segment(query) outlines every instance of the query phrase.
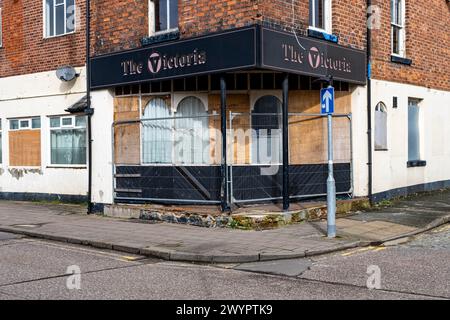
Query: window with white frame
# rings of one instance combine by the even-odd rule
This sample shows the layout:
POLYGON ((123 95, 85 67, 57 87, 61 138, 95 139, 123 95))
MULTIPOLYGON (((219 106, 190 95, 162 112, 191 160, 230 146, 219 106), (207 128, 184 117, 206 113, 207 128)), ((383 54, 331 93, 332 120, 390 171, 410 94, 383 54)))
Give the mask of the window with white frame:
POLYGON ((392 54, 397 55, 403 57, 405 56, 405 0, 391 0, 391 40, 392 54))
POLYGON ((208 113, 207 112, 204 104, 198 97, 190 96, 183 99, 178 105, 175 123, 175 163, 180 164, 210 164, 210 158, 209 149, 210 141, 210 133, 208 113))
POLYGON ((39 129, 41 128, 41 124, 40 117, 33 117, 33 118, 13 119, 9 120, 10 128, 9 126, 10 131, 30 130, 35 129, 39 129))
POLYGON ((75 31, 75 16, 76 12, 75 7, 75 0, 44 0, 44 21, 45 37, 50 37, 67 34, 75 31))
POLYGON ((421 146, 420 145, 420 109, 419 104, 420 100, 416 99, 409 99, 408 104, 408 161, 419 161, 421 157, 420 150, 421 146))
POLYGON ((322 30, 328 33, 332 33, 332 0, 309 0, 310 20, 310 28, 315 29, 322 30))
POLYGON ((168 164, 172 163, 172 143, 173 145, 172 133, 173 121, 167 118, 171 117, 171 113, 167 101, 162 97, 155 97, 149 101, 143 112, 142 127, 142 160, 144 164, 168 164), (157 119, 159 118, 162 120, 144 120, 147 119, 157 119))
POLYGON ((375 111, 375 150, 382 151, 387 150, 387 109, 386 105, 382 102, 377 104, 375 111))
POLYGON ((210 137, 209 116, 205 104, 199 97, 191 96, 184 97, 177 105, 176 112, 171 112, 168 99, 162 96, 152 98, 148 103, 143 111, 142 128, 142 162, 145 164, 167 164, 196 165, 209 164, 213 161, 210 157, 210 137))
POLYGON ((50 117, 50 125, 51 165, 86 165, 87 138, 86 133, 86 116, 59 116, 59 117, 50 117))
POLYGON ((149 35, 164 32, 175 30, 178 28, 178 0, 149 0, 148 4, 149 10, 149 35))

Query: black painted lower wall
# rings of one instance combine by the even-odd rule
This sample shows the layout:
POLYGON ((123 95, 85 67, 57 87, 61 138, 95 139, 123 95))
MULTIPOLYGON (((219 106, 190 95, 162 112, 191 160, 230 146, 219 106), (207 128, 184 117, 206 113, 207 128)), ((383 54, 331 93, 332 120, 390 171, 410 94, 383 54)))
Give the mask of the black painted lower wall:
POLYGON ((450 188, 450 180, 444 180, 440 181, 422 184, 394 189, 374 194, 373 197, 373 202, 379 202, 383 200, 391 199, 404 196, 410 195, 415 193, 435 191, 437 190, 450 188))
MULTIPOLYGON (((117 166, 116 190, 120 190, 116 194, 117 202, 123 202, 136 201, 148 199, 155 199, 205 201, 220 201, 221 175, 220 166, 193 166, 187 167, 165 166, 117 166)), ((234 166, 229 170, 232 171, 232 184, 233 196, 236 201, 275 198, 282 196, 282 166, 265 167, 256 165, 254 166, 234 166)), ((328 171, 328 164, 317 164, 313 165, 293 165, 289 166, 290 178, 290 196, 304 196, 325 194, 328 171)), ((349 192, 351 188, 351 167, 349 163, 334 165, 337 192, 349 192)))
POLYGON ((66 195, 58 194, 36 193, 10 192, 0 192, 0 200, 21 201, 46 201, 51 202, 55 201, 67 203, 87 203, 89 197, 81 195, 66 195))

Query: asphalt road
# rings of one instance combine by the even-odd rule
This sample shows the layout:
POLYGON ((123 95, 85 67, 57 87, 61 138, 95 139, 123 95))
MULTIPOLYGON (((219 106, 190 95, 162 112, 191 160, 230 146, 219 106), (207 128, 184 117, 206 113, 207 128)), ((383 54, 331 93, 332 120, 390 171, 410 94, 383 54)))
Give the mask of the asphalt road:
POLYGON ((289 260, 255 264, 210 266, 168 262, 115 252, 98 250, 91 248, 14 236, 0 232, 0 299, 190 299, 378 299, 450 299, 450 227, 447 225, 414 239, 410 242, 390 247, 363 248, 307 259, 289 260), (367 283, 369 266, 376 266, 380 272, 381 290, 368 290, 367 283), (73 286, 78 284, 76 277, 69 277, 67 273, 69 266, 78 266, 81 272, 79 284, 80 289, 69 289, 66 283, 73 286))

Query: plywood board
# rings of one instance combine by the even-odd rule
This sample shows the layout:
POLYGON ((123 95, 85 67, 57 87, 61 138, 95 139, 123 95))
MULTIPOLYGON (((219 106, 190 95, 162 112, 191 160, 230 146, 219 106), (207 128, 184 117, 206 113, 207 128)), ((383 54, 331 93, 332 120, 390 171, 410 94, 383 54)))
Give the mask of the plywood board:
POLYGON ((9 160, 10 166, 31 167, 37 167, 41 166, 41 130, 22 130, 18 131, 9 131, 9 160))

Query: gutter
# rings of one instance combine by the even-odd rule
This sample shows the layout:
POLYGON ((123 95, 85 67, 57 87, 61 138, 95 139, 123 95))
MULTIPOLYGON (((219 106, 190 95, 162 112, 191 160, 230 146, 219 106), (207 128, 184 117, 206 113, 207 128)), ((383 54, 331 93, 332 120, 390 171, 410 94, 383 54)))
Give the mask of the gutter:
POLYGON ((92 192, 92 123, 91 119, 93 114, 94 114, 94 110, 91 106, 91 87, 90 82, 91 76, 90 49, 90 0, 86 0, 86 106, 85 113, 87 117, 88 144, 88 193, 87 191, 88 202, 87 213, 89 214, 93 213, 92 192))
POLYGON ((368 163, 367 161, 368 169, 368 196, 371 206, 373 203, 373 165, 372 142, 372 104, 371 81, 371 40, 372 36, 369 21, 371 17, 371 13, 369 10, 372 5, 372 0, 367 0, 367 9, 366 7, 367 15, 367 27, 366 34, 367 58, 366 56, 367 62, 367 128, 368 150, 368 163))

